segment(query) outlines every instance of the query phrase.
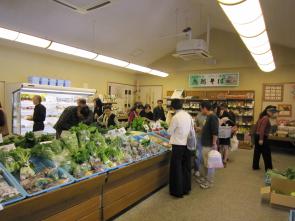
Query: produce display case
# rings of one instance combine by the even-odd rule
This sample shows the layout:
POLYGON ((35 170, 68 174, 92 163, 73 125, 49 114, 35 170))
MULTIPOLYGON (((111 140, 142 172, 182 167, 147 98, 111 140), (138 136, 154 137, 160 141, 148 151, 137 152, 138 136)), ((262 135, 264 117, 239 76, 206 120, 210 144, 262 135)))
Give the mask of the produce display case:
POLYGON ((84 221, 89 220, 108 220, 116 216, 121 212, 168 183, 170 152, 165 152, 157 156, 131 164, 125 167, 115 170, 66 186, 62 188, 27 199, 21 201, 11 205, 8 205, 5 209, 0 211, 0 220, 11 221, 28 220, 32 221, 43 220, 50 221, 63 220, 67 221, 74 220, 84 221))
POLYGON ((59 118, 64 109, 69 106, 76 105, 77 98, 83 98, 87 99, 95 94, 96 90, 92 89, 74 88, 54 86, 41 85, 29 84, 24 83, 20 85, 20 88, 13 92, 12 129, 13 134, 19 134, 24 135, 27 131, 32 131, 33 127, 33 123, 28 117, 33 115, 34 107, 32 100, 34 95, 40 95, 42 99, 42 103, 46 108, 46 119, 44 123, 45 127, 44 132, 49 133, 56 133, 53 127, 59 118))
POLYGON ((10 204, 12 204, 22 200, 26 197, 26 193, 23 189, 9 173, 5 171, 5 170, 2 164, 0 162, 0 184, 1 188, 0 204, 5 207, 6 206, 10 204))

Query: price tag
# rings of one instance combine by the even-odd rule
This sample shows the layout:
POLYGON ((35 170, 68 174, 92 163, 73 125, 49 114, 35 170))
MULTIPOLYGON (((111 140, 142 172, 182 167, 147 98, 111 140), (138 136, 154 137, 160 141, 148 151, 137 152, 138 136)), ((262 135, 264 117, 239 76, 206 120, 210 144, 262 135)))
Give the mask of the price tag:
POLYGON ((149 131, 149 126, 145 124, 143 126, 146 131, 149 131))
POLYGON ((3 137, 1 133, 0 134, 0 143, 3 143, 3 137))

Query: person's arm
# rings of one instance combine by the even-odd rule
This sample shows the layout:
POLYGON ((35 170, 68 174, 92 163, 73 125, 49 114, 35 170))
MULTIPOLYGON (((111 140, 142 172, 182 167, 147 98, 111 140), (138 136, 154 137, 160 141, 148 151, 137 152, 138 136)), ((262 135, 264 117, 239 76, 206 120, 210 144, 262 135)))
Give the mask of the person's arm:
POLYGON ((172 135, 173 133, 174 135, 174 132, 177 127, 177 118, 173 117, 171 120, 168 130, 167 129, 168 134, 172 135))
POLYGON ((258 130, 259 138, 259 144, 262 145, 263 143, 264 138, 265 134, 265 130, 267 126, 268 122, 269 124, 269 119, 267 118, 263 118, 260 123, 259 132, 258 130))
POLYGON ((217 149, 218 132, 219 128, 219 119, 216 117, 212 117, 211 120, 211 125, 210 123, 211 131, 211 132, 213 136, 212 140, 213 148, 216 149, 217 149))
POLYGON ((59 128, 62 130, 69 130, 72 126, 72 121, 73 123, 74 119, 72 119, 73 110, 67 109, 66 108, 60 117, 59 124, 59 128))

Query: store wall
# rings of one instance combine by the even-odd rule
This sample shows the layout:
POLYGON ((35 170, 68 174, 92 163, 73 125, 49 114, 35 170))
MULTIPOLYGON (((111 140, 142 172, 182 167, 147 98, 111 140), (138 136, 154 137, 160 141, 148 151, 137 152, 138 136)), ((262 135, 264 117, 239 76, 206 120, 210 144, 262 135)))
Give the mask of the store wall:
POLYGON ((46 76, 51 78, 72 80, 72 87, 85 87, 97 89, 98 93, 107 93, 107 82, 114 82, 130 84, 135 84, 136 77, 135 74, 122 71, 119 69, 113 69, 77 60, 73 60, 48 54, 40 53, 18 48, 8 46, 0 45, 0 80, 11 83, 20 82, 27 82, 29 76, 46 76))
POLYGON ((139 76, 138 80, 140 85, 163 85, 163 92, 165 98, 167 92, 175 89, 196 90, 254 90, 256 99, 255 110, 255 119, 261 110, 262 92, 262 83, 269 83, 295 82, 295 50, 277 45, 272 46, 273 53, 276 61, 277 68, 274 72, 266 73, 260 71, 237 35, 230 33, 217 30, 213 30, 211 34, 212 37, 210 43, 210 52, 214 59, 216 59, 216 64, 214 64, 214 60, 200 60, 184 61, 175 58, 170 55, 164 57, 152 65, 155 68, 169 72, 170 76, 166 78, 159 78, 151 76, 139 76), (240 87, 201 88, 195 89, 189 88, 189 74, 196 73, 219 73, 223 72, 240 72, 240 87))

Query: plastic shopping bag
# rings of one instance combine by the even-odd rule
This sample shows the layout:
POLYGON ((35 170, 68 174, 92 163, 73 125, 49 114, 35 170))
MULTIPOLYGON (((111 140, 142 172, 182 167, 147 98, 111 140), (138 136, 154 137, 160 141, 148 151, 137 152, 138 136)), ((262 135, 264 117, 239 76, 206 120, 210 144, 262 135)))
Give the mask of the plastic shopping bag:
POLYGON ((193 119, 191 123, 191 127, 187 140, 187 148, 192 151, 196 150, 197 141, 196 138, 196 132, 195 134, 193 119))
POLYGON ((231 151, 237 151, 239 146, 239 140, 238 140, 236 135, 232 135, 234 136, 230 139, 230 143, 231 151))
POLYGON ((208 163, 208 168, 223 168, 224 166, 222 161, 222 157, 220 153, 216 150, 212 150, 208 152, 208 160, 207 165, 208 163))

